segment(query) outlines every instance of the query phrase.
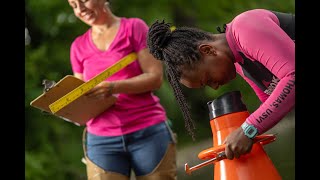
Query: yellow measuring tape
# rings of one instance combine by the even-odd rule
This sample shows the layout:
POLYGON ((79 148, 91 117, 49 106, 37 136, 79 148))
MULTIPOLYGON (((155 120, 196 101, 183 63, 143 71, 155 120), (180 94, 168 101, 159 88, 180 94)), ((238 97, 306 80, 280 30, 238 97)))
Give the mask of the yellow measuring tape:
POLYGON ((72 102, 73 101, 82 95, 87 92, 101 82, 112 75, 131 63, 132 62, 137 59, 137 57, 136 53, 131 53, 126 56, 110 67, 83 84, 73 90, 54 102, 55 103, 50 104, 49 107, 52 113, 55 113, 72 102))

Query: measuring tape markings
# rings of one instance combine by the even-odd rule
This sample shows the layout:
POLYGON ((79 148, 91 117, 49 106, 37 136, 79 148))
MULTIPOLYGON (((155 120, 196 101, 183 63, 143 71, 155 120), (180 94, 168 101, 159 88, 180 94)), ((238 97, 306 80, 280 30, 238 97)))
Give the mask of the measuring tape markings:
POLYGON ((128 65, 132 62, 137 59, 137 55, 134 52, 129 54, 110 67, 105 70, 101 73, 95 76, 95 77, 76 88, 51 104, 50 103, 49 107, 52 113, 55 113, 72 102, 79 97, 91 89, 104 80, 120 70, 128 65))

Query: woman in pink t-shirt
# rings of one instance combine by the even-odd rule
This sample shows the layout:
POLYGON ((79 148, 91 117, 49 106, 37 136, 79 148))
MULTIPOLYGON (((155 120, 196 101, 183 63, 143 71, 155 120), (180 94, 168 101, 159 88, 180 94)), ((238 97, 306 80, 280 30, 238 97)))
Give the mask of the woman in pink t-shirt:
POLYGON ((253 139, 256 135, 264 133, 275 125, 290 111, 294 108, 295 104, 295 14, 277 12, 263 9, 252 9, 244 12, 233 18, 233 20, 224 26, 224 30, 218 29, 220 33, 216 34, 189 27, 181 27, 171 31, 169 23, 156 21, 150 28, 148 33, 148 47, 155 58, 162 61, 166 64, 169 79, 174 91, 177 100, 181 106, 187 127, 192 136, 193 122, 185 99, 180 88, 180 83, 190 88, 200 88, 206 86, 216 89, 234 79, 237 73, 246 80, 258 96, 262 103, 245 121, 241 126, 227 136, 224 142, 226 146, 225 154, 228 159, 238 158, 243 154, 250 152, 253 144, 253 139))
POLYGON ((146 180, 163 178, 169 180, 176 180, 176 142, 172 132, 167 123, 167 117, 158 97, 152 93, 162 85, 163 72, 161 61, 156 61, 147 48, 146 39, 148 27, 144 21, 138 18, 117 17, 111 11, 107 0, 67 0, 76 16, 90 27, 85 33, 76 37, 71 46, 70 53, 70 58, 73 72, 75 77, 87 81, 99 74, 127 55, 133 52, 137 54, 137 60, 120 70, 92 89, 86 95, 91 98, 100 98, 105 99, 112 95, 117 97, 115 104, 104 112, 86 123, 86 135, 84 140, 85 157, 87 168, 88 179, 121 180, 129 180, 131 171, 133 170, 137 180, 142 179, 146 180))

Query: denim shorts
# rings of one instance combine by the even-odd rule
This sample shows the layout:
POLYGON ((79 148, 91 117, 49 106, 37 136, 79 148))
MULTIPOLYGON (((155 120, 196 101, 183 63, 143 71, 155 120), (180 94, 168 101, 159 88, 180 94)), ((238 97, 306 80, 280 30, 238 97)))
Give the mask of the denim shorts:
POLYGON ((135 132, 120 136, 98 136, 87 132, 87 137, 86 141, 88 158, 98 166, 106 171, 120 173, 127 176, 130 176, 131 169, 134 171, 135 175, 140 176, 146 175, 152 172, 157 166, 165 154, 169 143, 175 142, 171 129, 166 122, 162 122, 135 132))

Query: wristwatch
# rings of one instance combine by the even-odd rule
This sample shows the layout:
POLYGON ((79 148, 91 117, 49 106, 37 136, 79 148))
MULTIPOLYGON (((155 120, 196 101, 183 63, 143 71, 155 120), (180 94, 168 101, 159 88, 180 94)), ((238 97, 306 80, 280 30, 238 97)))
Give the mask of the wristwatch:
POLYGON ((248 122, 244 122, 241 126, 241 129, 242 127, 244 133, 247 137, 251 139, 255 138, 255 137, 258 133, 258 131, 256 127, 252 125, 247 123, 248 122))

